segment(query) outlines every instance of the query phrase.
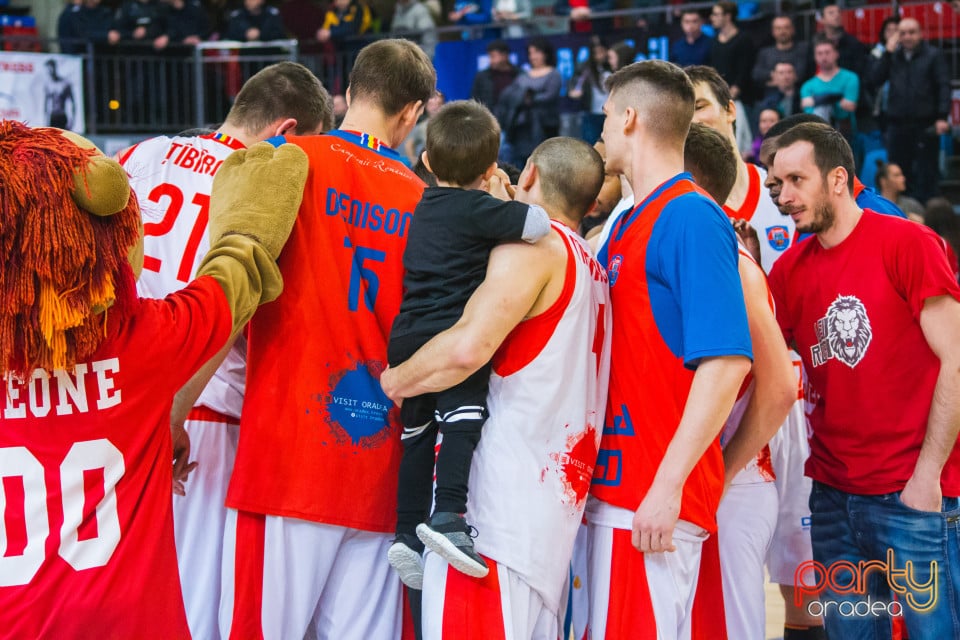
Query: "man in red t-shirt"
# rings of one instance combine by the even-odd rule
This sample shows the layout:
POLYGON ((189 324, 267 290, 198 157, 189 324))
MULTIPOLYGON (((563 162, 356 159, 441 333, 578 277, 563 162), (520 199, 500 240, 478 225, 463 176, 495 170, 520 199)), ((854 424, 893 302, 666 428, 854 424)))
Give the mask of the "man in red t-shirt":
POLYGON ((920 225, 859 208, 854 199, 854 162, 850 147, 838 132, 823 124, 802 124, 779 138, 771 172, 778 188, 780 212, 793 218, 799 232, 816 234, 790 249, 775 265, 769 277, 780 325, 788 342, 794 341, 809 375, 812 434, 806 472, 815 482, 810 499, 814 561, 798 567, 797 575, 813 577, 796 585, 797 595, 820 593, 820 601, 809 605, 810 614, 824 615, 828 637, 889 638, 889 627, 877 618, 902 615, 912 639, 957 637, 960 608, 960 574, 956 573, 960 508, 960 454, 956 450, 960 413, 960 291, 934 234, 920 225))

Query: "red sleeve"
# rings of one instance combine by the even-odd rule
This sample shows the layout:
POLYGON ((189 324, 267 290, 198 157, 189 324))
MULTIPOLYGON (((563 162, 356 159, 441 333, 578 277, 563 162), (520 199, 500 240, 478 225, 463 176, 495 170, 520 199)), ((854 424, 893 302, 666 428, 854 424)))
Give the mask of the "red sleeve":
POLYGON ((209 276, 202 276, 185 287, 161 300, 142 299, 137 315, 137 324, 141 325, 135 339, 143 343, 139 352, 157 359, 167 367, 168 373, 179 388, 208 360, 219 351, 229 338, 232 327, 232 314, 222 289, 215 279, 209 276))
POLYGON ((943 295, 949 295, 960 301, 960 288, 939 238, 931 229, 918 224, 909 225, 909 232, 897 234, 892 268, 894 284, 903 298, 908 304, 915 319, 919 321, 920 313, 926 299, 943 295))

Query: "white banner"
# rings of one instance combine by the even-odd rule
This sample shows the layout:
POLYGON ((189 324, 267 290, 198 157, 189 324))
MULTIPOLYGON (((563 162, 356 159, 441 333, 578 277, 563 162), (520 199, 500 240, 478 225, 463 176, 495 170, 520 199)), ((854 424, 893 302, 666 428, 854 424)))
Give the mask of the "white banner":
POLYGON ((85 122, 82 74, 82 57, 66 55, 8 52, 0 52, 0 118, 22 121, 32 126, 52 126, 71 130, 81 134, 85 132, 85 122))

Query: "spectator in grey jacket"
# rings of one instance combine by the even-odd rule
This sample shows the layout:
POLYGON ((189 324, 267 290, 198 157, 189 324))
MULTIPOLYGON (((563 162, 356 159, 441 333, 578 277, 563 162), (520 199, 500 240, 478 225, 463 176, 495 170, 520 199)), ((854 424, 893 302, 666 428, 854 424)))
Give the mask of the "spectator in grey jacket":
POLYGON ((391 25, 391 32, 400 36, 409 35, 411 39, 417 41, 428 57, 433 58, 437 40, 436 26, 428 8, 418 0, 397 0, 391 25))
POLYGON ((773 45, 760 48, 752 72, 752 78, 760 96, 766 93, 766 89, 772 88, 774 84, 772 74, 777 63, 786 62, 792 64, 800 82, 805 81, 809 76, 808 70, 809 66, 810 54, 808 43, 795 40, 795 29, 792 19, 788 16, 782 15, 774 18, 771 23, 771 31, 774 41, 773 45))

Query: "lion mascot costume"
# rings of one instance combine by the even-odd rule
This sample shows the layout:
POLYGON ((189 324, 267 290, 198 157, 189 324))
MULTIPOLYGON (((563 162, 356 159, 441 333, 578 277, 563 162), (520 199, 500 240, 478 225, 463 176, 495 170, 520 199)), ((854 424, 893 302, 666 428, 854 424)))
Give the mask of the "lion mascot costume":
POLYGON ((307 158, 299 146, 259 144, 230 156, 216 177, 210 211, 211 248, 192 284, 163 300, 139 299, 136 294, 135 273, 142 261, 140 213, 122 168, 84 138, 54 129, 32 128, 13 121, 0 121, 0 346, 4 386, 0 422, 0 638, 189 638, 176 564, 170 494, 173 476, 170 408, 174 393, 248 321, 258 305, 279 296, 283 284, 275 261, 294 223, 307 173, 307 158))

